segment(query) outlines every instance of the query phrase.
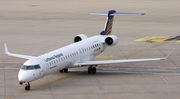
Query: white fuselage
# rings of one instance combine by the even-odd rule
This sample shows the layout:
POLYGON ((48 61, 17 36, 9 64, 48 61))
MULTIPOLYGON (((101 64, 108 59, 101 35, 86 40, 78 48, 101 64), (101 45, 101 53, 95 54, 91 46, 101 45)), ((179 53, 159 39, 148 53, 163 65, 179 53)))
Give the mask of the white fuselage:
POLYGON ((43 77, 54 72, 58 70, 61 70, 67 68, 76 67, 78 67, 73 65, 76 63, 84 62, 86 61, 90 61, 97 55, 104 51, 107 47, 107 45, 103 43, 102 43, 107 36, 99 35, 98 36, 94 36, 83 40, 69 45, 58 49, 42 55, 37 57, 34 59, 27 60, 23 65, 28 66, 40 65, 41 68, 28 70, 20 69, 19 73, 18 78, 20 82, 30 82, 43 77))

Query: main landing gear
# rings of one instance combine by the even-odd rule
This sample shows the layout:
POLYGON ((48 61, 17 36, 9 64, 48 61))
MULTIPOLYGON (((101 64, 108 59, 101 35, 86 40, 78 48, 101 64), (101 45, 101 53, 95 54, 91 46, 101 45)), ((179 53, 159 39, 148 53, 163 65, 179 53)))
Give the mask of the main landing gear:
POLYGON ((89 74, 93 73, 91 74, 96 74, 96 66, 89 66, 88 71, 89 74))
MULTIPOLYGON (((25 90, 30 90, 30 83, 29 82, 25 82, 25 90)), ((22 83, 24 82, 19 82, 20 85, 24 84, 22 83)))
POLYGON ((65 69, 60 70, 61 73, 64 73, 62 72, 67 73, 68 71, 68 69, 67 68, 65 69))
MULTIPOLYGON (((88 73, 90 74, 93 73, 91 74, 96 74, 96 66, 98 65, 92 65, 88 67, 88 73)), ((64 73, 62 72, 67 73, 68 71, 68 69, 66 68, 61 70, 58 72, 64 73)))

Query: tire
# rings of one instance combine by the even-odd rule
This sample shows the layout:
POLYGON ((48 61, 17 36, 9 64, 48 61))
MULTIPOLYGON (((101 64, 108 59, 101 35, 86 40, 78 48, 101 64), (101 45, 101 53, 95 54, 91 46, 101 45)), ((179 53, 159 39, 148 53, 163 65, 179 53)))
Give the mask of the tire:
POLYGON ((91 65, 88 69, 88 73, 91 74, 92 69, 91 65))
POLYGON ((92 73, 95 74, 96 74, 96 67, 93 67, 92 69, 92 73))
POLYGON ((28 90, 27 86, 25 86, 25 90, 28 90))
POLYGON ((60 73, 63 73, 63 70, 60 70, 60 73))
POLYGON ((64 69, 64 72, 67 73, 68 71, 68 69, 64 69))

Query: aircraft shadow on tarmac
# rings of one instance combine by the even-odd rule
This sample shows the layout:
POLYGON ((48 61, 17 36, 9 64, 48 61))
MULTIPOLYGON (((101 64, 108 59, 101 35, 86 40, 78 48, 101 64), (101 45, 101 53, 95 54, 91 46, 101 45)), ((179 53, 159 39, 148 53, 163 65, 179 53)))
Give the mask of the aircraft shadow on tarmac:
MULTIPOLYGON (((138 67, 134 67, 136 68, 130 67, 125 68, 123 67, 124 68, 118 67, 119 68, 115 67, 117 68, 97 68, 97 73, 95 75, 105 75, 105 74, 109 75, 120 74, 120 75, 125 74, 125 75, 132 74, 162 74, 169 75, 171 74, 180 75, 180 69, 176 68, 154 68, 138 67)), ((87 69, 82 69, 78 68, 80 69, 71 69, 70 68, 69 73, 76 73, 81 72, 81 74, 86 75, 84 74, 90 75, 87 73, 87 69)), ((93 75, 95 74, 91 74, 93 75)))

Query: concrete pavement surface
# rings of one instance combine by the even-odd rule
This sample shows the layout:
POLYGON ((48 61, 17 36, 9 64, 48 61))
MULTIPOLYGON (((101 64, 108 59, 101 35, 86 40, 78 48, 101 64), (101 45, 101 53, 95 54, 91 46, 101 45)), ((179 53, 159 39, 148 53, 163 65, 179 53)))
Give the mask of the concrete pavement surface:
POLYGON ((180 35, 180 15, 179 11, 180 7, 180 0, 74 0, 72 1, 64 0, 0 0, 0 79, 0 99, 82 99, 180 99, 180 70, 179 72, 180 64, 180 43, 178 37, 180 35), (174 48, 176 48, 170 56, 164 61, 129 63, 102 65, 97 68, 97 74, 93 75, 89 75, 87 72, 87 68, 81 68, 71 69, 69 73, 59 73, 58 71, 52 74, 31 83, 32 90, 28 91, 24 91, 24 86, 19 85, 18 78, 18 73, 19 69, 26 60, 7 56, 4 53, 4 43, 7 43, 10 52, 29 55, 37 56, 72 43, 75 35, 80 34, 85 34, 88 36, 98 35, 103 29, 106 18, 106 16, 89 15, 88 12, 107 11, 112 9, 124 12, 144 12, 147 14, 143 16, 115 16, 112 33, 113 34, 119 36, 119 43, 115 46, 111 47, 103 53, 95 58, 94 60, 143 58, 148 58, 165 57, 174 48), (177 38, 169 40, 163 39, 166 38, 168 39, 172 37, 177 37, 177 38))

